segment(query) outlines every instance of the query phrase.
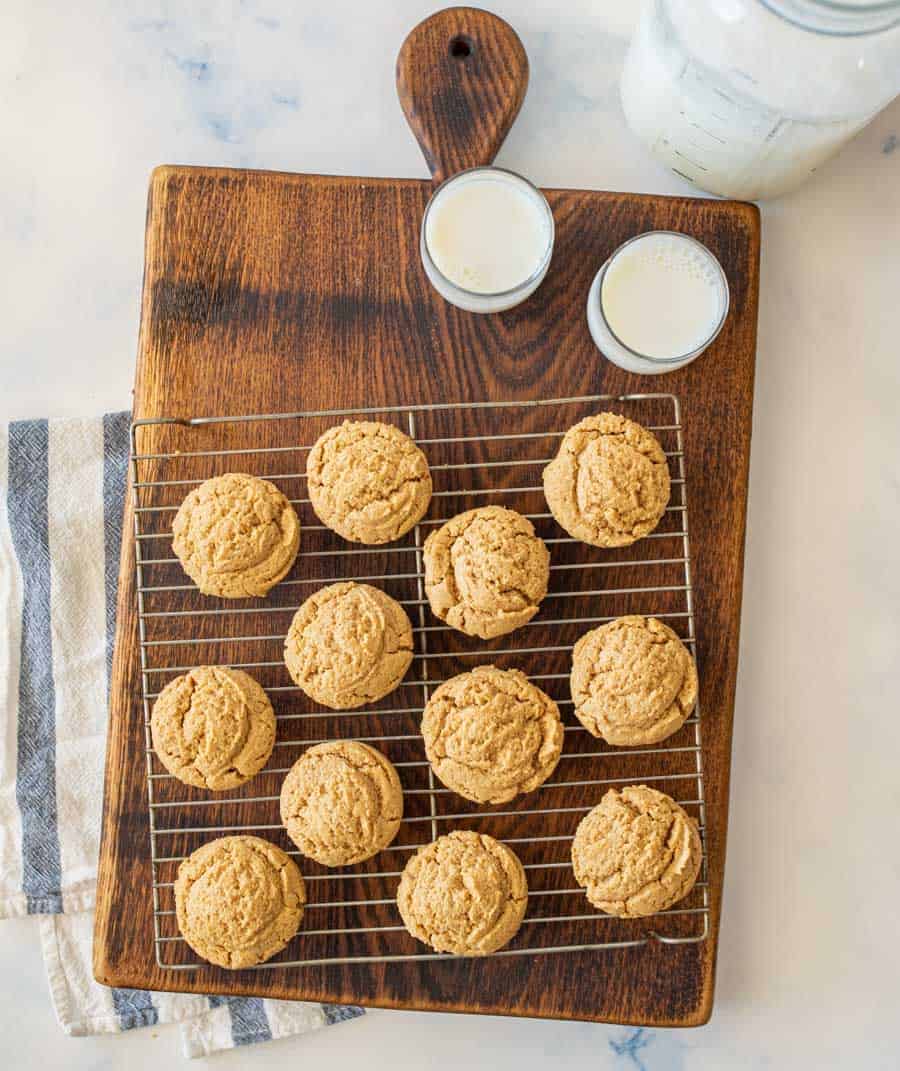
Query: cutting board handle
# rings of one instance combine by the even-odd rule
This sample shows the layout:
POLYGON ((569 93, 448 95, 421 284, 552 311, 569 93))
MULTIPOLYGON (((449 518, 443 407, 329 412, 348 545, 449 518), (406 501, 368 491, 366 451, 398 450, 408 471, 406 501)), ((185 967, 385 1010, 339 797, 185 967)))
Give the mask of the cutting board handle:
POLYGON ((396 82, 401 105, 436 183, 465 168, 491 164, 517 116, 525 96, 528 82, 528 59, 520 39, 509 24, 487 11, 468 7, 450 7, 423 20, 409 33, 399 52, 396 68, 396 82))

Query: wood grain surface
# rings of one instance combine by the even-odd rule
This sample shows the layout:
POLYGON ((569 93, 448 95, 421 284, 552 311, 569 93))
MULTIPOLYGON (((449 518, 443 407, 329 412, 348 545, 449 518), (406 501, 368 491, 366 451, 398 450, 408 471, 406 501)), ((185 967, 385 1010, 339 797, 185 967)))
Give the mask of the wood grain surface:
POLYGON ((520 40, 508 23, 483 10, 457 6, 440 12, 417 25, 404 41, 397 60, 396 77, 400 103, 437 183, 462 169, 492 163, 520 110, 528 85, 528 59, 520 40))
MULTIPOLYGON (((213 967, 181 972, 157 966, 154 955, 145 755, 130 496, 125 520, 110 717, 94 960, 97 980, 118 986, 650 1024, 698 1025, 711 1014, 725 852, 732 717, 738 643, 757 311, 759 220, 755 207, 731 202, 571 190, 546 190, 556 223, 556 248, 548 276, 533 298, 506 313, 484 317, 454 309, 430 288, 418 257, 418 229, 432 185, 424 181, 332 177, 162 166, 152 176, 148 203, 144 284, 134 402, 134 418, 285 412, 329 408, 669 391, 681 398, 689 483, 698 660, 701 672, 711 914, 709 939, 699 944, 477 961, 369 963, 228 973, 213 967), (645 229, 681 229, 706 243, 724 265, 731 291, 731 314, 712 349, 683 370, 650 379, 624 372, 600 357, 588 333, 583 307, 593 275, 617 244, 645 229)), ((520 105, 528 63, 491 17, 467 9, 438 16, 444 23, 414 31, 404 46, 398 79, 406 109, 436 179, 460 166, 489 162, 520 105), (417 60, 416 33, 436 55, 481 62, 494 91, 465 93, 484 107, 484 117, 469 113, 453 135, 444 108, 457 109, 459 92, 436 93, 443 75, 417 60), (453 56, 451 42, 463 32, 473 43, 468 57, 453 56), (484 41, 503 43, 504 64, 485 54, 484 41), (510 89, 504 82, 510 59, 517 65, 510 89), (481 147, 469 153, 465 138, 481 147)), ((277 422, 140 429, 141 452, 276 446, 297 438, 296 424, 277 422)), ((492 418, 492 433, 530 426, 520 413, 492 418)), ((211 642, 200 651, 205 659, 224 661, 231 657, 211 642)), ((585 802, 574 786, 559 791, 560 805, 585 802)), ((306 577, 324 576, 314 558, 297 565, 306 577)), ((176 606, 176 595, 155 594, 160 611, 176 606)), ((172 838, 173 849, 190 850, 188 834, 172 838)), ((203 814, 203 826, 217 824, 217 805, 203 814)))

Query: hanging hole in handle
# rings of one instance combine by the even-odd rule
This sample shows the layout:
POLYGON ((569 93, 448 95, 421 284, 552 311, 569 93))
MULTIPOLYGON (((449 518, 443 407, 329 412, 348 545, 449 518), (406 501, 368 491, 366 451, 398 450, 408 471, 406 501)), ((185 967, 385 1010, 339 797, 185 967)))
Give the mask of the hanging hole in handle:
POLYGON ((470 38, 465 35, 461 34, 456 36, 451 40, 449 48, 450 55, 457 59, 466 59, 471 55, 474 49, 473 43, 470 38))

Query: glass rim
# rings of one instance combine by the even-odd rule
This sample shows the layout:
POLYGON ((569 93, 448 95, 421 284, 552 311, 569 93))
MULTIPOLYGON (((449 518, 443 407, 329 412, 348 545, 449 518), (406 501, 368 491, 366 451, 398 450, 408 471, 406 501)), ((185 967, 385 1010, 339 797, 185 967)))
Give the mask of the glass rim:
POLYGON ((455 173, 446 179, 432 192, 424 212, 420 231, 422 256, 427 259, 427 264, 448 287, 468 297, 488 300, 512 297, 539 279, 548 266, 551 259, 555 242, 555 222, 552 211, 546 197, 538 187, 523 175, 510 169, 489 165, 478 165, 455 173), (445 275, 436 264, 428 246, 426 231, 429 214, 439 194, 448 186, 463 176, 475 174, 479 172, 505 174, 521 182, 533 192, 543 208, 549 223, 549 235, 547 245, 537 266, 526 279, 512 287, 501 291, 482 291, 470 290, 454 282, 445 275))
POLYGON ((600 317, 605 327, 616 343, 635 358, 656 364, 667 365, 692 360, 708 348, 721 332, 730 310, 730 289, 724 269, 715 254, 703 243, 689 234, 668 229, 657 229, 643 232, 621 243, 610 255, 600 269, 597 291, 597 305, 600 317), (655 357, 637 350, 625 343, 616 333, 610 324, 603 305, 603 287, 607 272, 614 259, 630 245, 654 235, 670 235, 687 240, 704 251, 711 259, 715 265, 724 289, 724 301, 722 311, 716 326, 703 342, 688 352, 671 357, 655 357))
POLYGON ((852 3, 844 0, 771 0, 760 0, 763 7, 780 19, 805 31, 825 36, 842 37, 870 36, 890 30, 900 25, 900 0, 877 0, 867 3, 852 3), (816 18, 826 21, 832 19, 831 25, 816 24, 816 18), (852 24, 854 19, 858 20, 857 25, 852 24))

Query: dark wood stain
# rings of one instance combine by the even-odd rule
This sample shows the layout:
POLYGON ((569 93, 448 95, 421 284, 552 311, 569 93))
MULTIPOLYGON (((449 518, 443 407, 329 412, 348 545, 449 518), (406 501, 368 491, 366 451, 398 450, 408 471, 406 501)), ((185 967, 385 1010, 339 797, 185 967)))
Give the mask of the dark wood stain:
MULTIPOLYGON (((475 316, 450 307, 431 290, 418 259, 419 225, 432 185, 423 181, 314 176, 162 166, 152 175, 148 201, 143 298, 134 401, 134 417, 230 414, 402 403, 544 398, 605 392, 670 391, 683 400, 703 705, 711 907, 710 936, 704 944, 513 959, 355 965, 231 973, 208 967, 185 974, 156 967, 153 950, 143 730, 132 539, 123 541, 107 761, 94 957, 95 977, 109 985, 422 1008, 680 1026, 704 1023, 711 1012, 725 853, 732 719, 739 627, 758 293, 759 221, 756 207, 732 202, 570 190, 546 191, 557 223, 556 253, 545 283, 525 305, 498 316, 475 316), (654 380, 625 373, 600 358, 586 328, 584 304, 592 275, 620 241, 652 227, 684 230, 704 241, 723 262, 731 288, 732 312, 715 346, 691 366, 654 380)), ((527 57, 512 29, 485 12, 464 8, 441 12, 412 31, 401 49, 396 73, 401 101, 436 181, 464 166, 490 163, 519 111, 527 83, 527 57), (472 44, 468 57, 453 56, 450 43, 459 36, 472 44)), ((140 434, 143 451, 176 441, 186 450, 254 445, 278 429, 234 425, 140 434)), ((562 806, 583 802, 577 789, 564 789, 558 797, 562 806)), ((490 430, 517 429, 520 418, 511 416, 490 430)), ((123 531, 131 532, 130 502, 123 531)))
POLYGON ((397 85, 401 104, 436 182, 460 170, 492 161, 509 131, 524 99, 528 81, 528 59, 520 40, 509 25, 489 13, 474 8, 456 7, 438 13, 415 27, 403 43, 397 60, 397 85), (451 43, 461 39, 470 47, 468 55, 454 55, 451 43))

